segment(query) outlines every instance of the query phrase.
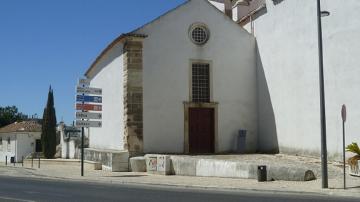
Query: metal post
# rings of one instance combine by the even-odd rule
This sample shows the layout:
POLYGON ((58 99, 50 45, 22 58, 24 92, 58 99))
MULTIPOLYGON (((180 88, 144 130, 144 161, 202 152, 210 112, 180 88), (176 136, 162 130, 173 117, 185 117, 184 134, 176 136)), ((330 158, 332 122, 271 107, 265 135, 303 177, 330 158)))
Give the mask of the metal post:
MULTIPOLYGON (((84 127, 82 127, 82 131, 81 146, 81 176, 84 176, 84 127)), ((83 97, 82 102, 82 112, 84 112, 84 109, 83 111, 84 107, 85 99, 84 97, 85 95, 83 92, 82 97, 83 97)), ((85 86, 86 85, 82 85, 84 89, 85 86)))
POLYGON ((15 168, 16 165, 16 163, 15 165, 16 159, 14 155, 14 159, 13 164, 15 168))
POLYGON ((5 156, 5 164, 7 167, 7 156, 5 156))
POLYGON ((22 156, 22 167, 24 167, 24 156, 22 156))
POLYGON ((343 125, 342 123, 343 129, 343 177, 344 189, 346 189, 346 166, 345 151, 345 120, 343 120, 343 125))
POLYGON ((34 157, 32 153, 31 164, 31 168, 33 168, 33 161, 34 157))
POLYGON ((82 127, 82 134, 81 149, 81 176, 84 176, 84 127, 82 127))
POLYGON ((318 34, 318 40, 319 62, 319 71, 320 93, 320 105, 321 127, 321 157, 322 179, 322 188, 328 188, 328 177, 327 156, 327 152, 326 131, 326 124, 325 103, 324 81, 323 62, 323 53, 322 34, 321 13, 321 7, 320 0, 317 0, 317 12, 318 34))
POLYGON ((38 167, 40 170, 40 155, 38 158, 38 167))

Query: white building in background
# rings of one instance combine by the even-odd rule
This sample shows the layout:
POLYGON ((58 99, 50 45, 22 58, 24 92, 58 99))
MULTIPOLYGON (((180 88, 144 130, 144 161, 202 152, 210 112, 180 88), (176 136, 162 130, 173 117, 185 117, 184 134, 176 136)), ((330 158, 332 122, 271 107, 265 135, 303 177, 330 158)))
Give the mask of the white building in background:
MULTIPOLYGON (((249 6, 240 6, 242 10, 251 9, 247 12, 239 13, 242 17, 237 17, 237 22, 245 28, 256 37, 258 53, 257 65, 258 69, 259 129, 259 150, 266 151, 277 149, 283 153, 293 153, 303 155, 314 155, 319 156, 320 150, 320 112, 318 54, 317 9, 316 1, 294 0, 251 0, 249 6)), ((360 109, 358 105, 360 101, 360 72, 358 56, 360 52, 360 41, 358 37, 360 33, 360 0, 322 0, 322 9, 331 12, 330 16, 322 18, 323 34, 325 91, 328 156, 332 158, 338 159, 342 151, 342 123, 340 113, 342 104, 346 104, 348 111, 348 115, 346 124, 347 144, 354 142, 360 142, 360 109)))
POLYGON ((13 157, 16 162, 21 162, 23 157, 24 158, 30 154, 34 152, 41 152, 41 125, 36 121, 24 121, 22 122, 16 122, 12 124, 0 128, 0 162, 5 162, 6 156, 7 158, 8 164, 13 157))
MULTIPOLYGON (((91 128, 89 132, 90 146, 87 157, 89 160, 120 159, 111 154, 122 152, 129 152, 130 156, 145 153, 213 153, 233 152, 237 150, 237 138, 239 129, 246 129, 245 152, 274 152, 293 153, 303 155, 320 155, 320 123, 316 7, 316 1, 292 0, 254 0, 250 1, 210 0, 191 0, 132 32, 118 36, 96 59, 85 74, 91 81, 91 86, 103 89, 103 128, 91 128)), ((328 148, 330 158, 337 158, 341 150, 341 123, 340 110, 342 104, 348 104, 347 143, 359 140, 360 125, 356 123, 360 118, 360 110, 355 106, 360 100, 359 94, 360 84, 357 56, 360 41, 355 37, 360 34, 360 19, 357 12, 360 8, 360 1, 354 0, 342 1, 336 0, 323 1, 323 9, 328 10, 332 13, 330 17, 323 19, 328 148)))
MULTIPOLYGON (((61 121, 57 128, 57 130, 60 135, 60 136, 61 158, 66 159, 70 159, 81 158, 80 150, 81 148, 81 129, 73 126, 67 126, 62 122, 61 121)), ((87 147, 88 145, 88 138, 86 133, 85 135, 85 139, 84 146, 87 147)))

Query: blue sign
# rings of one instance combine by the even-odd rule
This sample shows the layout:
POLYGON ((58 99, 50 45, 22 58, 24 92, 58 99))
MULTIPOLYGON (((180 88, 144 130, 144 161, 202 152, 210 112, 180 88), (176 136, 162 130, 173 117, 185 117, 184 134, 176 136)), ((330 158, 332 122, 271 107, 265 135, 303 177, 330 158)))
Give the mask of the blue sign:
POLYGON ((78 102, 87 102, 98 103, 102 103, 102 97, 100 96, 89 96, 77 95, 76 100, 78 102))

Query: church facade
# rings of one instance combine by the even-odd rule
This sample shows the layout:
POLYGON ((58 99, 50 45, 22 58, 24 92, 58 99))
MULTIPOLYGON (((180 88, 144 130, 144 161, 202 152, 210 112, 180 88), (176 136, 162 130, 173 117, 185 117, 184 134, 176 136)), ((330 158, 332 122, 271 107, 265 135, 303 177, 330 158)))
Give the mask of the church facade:
MULTIPOLYGON (((96 150, 128 151, 131 156, 146 153, 170 153, 187 154, 210 153, 225 153, 237 151, 239 143, 239 130, 247 130, 244 142, 245 152, 276 152, 318 156, 320 152, 320 117, 316 6, 316 2, 297 0, 244 0, 240 1, 222 0, 190 0, 147 24, 129 33, 119 36, 101 53, 85 74, 91 81, 91 86, 103 88, 103 128, 90 128, 90 148, 96 150)), ((359 14, 355 11, 360 8, 360 3, 356 0, 343 1, 330 0, 323 2, 323 9, 331 11, 329 18, 323 18, 323 25, 326 109, 327 117, 328 152, 331 159, 340 159, 342 144, 342 126, 340 113, 341 105, 346 104, 349 111, 346 126, 348 143, 360 141, 358 134, 360 126, 357 122, 360 118, 360 111, 357 107, 360 97, 357 92, 360 88, 357 54, 360 41, 355 39, 360 32, 359 14)))
POLYGON ((122 35, 113 41, 100 55, 86 73, 87 78, 91 79, 91 86, 103 88, 103 128, 90 128, 90 148, 101 150, 128 150, 131 156, 144 153, 217 153, 232 152, 236 150, 238 133, 240 129, 246 130, 245 148, 246 152, 253 152, 257 150, 258 125, 255 38, 249 33, 221 12, 214 6, 207 1, 202 0, 198 1, 193 0, 186 3, 134 31, 122 35))

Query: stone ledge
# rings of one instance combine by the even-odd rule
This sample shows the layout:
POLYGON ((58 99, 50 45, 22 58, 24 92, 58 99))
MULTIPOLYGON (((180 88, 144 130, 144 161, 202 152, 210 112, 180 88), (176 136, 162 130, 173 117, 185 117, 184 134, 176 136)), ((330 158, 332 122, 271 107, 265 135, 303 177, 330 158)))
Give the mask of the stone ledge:
POLYGON ((84 152, 85 152, 85 159, 91 161, 93 161, 101 163, 103 168, 107 168, 112 171, 115 172, 124 172, 128 171, 129 167, 129 152, 127 151, 113 150, 107 150, 91 148, 86 148, 84 152))
MULTIPOLYGON (((182 156, 171 156, 171 173, 177 175, 191 176, 214 177, 242 178, 245 179, 257 179, 257 170, 258 164, 238 161, 228 160, 208 159, 204 159, 182 156)), ((314 172, 306 168, 296 167, 290 167, 278 165, 267 165, 267 181, 275 180, 296 181, 308 181, 316 179, 314 172)))

